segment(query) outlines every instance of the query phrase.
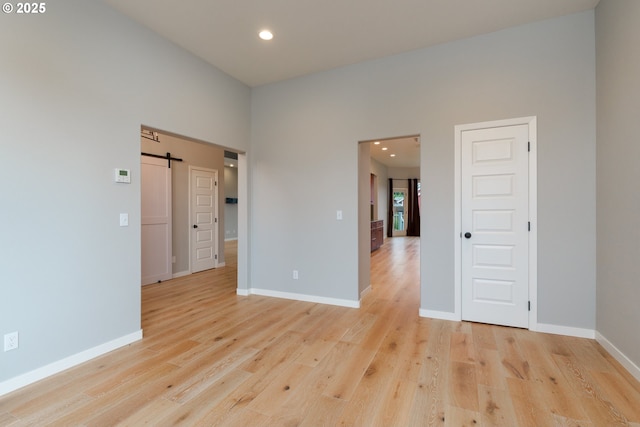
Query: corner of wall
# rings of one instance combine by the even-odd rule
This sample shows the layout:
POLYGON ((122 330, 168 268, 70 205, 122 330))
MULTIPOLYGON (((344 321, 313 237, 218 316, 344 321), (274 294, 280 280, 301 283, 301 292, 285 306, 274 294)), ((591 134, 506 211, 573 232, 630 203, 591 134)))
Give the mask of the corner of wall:
POLYGON ((596 331, 596 341, 615 359, 634 377, 640 382, 640 367, 633 362, 604 336, 600 332, 596 331))

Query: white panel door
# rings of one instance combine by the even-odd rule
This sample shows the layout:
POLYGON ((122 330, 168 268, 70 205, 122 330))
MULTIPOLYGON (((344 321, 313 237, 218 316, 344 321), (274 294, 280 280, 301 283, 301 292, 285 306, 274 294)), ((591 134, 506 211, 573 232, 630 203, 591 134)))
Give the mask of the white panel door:
POLYGON ((171 170, 166 159, 158 159, 142 155, 141 162, 141 280, 142 285, 154 283, 172 278, 172 237, 171 214, 171 170))
POLYGON ((461 138, 461 263, 462 319, 472 321, 518 327, 528 327, 528 312, 529 290, 528 278, 529 252, 529 225, 528 202, 529 198, 528 143, 528 125, 519 125, 463 131, 461 138))
POLYGON ((190 208, 191 226, 191 272, 193 273, 217 267, 218 226, 217 213, 217 171, 192 168, 190 174, 191 187, 190 192, 191 204, 190 208))

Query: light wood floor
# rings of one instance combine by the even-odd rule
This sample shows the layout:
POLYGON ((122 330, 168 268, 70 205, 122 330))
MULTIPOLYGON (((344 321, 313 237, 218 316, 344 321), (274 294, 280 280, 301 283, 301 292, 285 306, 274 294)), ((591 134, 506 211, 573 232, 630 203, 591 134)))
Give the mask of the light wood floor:
POLYGON ((142 291, 144 340, 0 398, 0 425, 114 426, 168 425, 239 426, 590 426, 629 425, 640 426, 640 385, 594 341, 537 333, 511 328, 419 318, 418 239, 393 237, 372 255, 372 290, 363 299, 361 309, 354 309, 256 296, 242 297, 235 295, 234 246, 227 249, 227 267, 145 287, 142 291))

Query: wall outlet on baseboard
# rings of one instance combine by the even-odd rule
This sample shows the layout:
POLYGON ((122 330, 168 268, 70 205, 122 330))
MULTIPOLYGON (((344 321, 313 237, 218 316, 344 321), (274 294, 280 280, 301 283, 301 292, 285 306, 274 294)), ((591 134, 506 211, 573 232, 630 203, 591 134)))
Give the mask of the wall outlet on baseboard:
POLYGON ((293 270, 293 274, 292 275, 294 280, 298 280, 299 278, 299 274, 298 270, 293 270))
POLYGON ((16 349, 19 347, 19 335, 17 331, 15 332, 9 333, 4 335, 4 350, 5 352, 16 349))

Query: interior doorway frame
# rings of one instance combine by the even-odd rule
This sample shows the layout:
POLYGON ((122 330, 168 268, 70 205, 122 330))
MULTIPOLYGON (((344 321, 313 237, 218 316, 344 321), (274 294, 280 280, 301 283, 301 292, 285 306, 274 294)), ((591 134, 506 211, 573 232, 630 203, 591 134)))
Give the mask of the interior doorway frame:
MULTIPOLYGON (((370 274, 371 264, 371 228, 370 224, 371 214, 370 200, 371 154, 371 144, 377 141, 383 141, 414 137, 421 139, 421 133, 411 133, 401 136, 361 140, 357 141, 358 156, 357 169, 357 208, 358 270, 358 292, 357 299, 359 308, 362 297, 371 290, 371 278, 370 274)), ((419 273, 420 279, 418 285, 420 292, 420 307, 422 307, 422 258, 420 257, 419 273)), ((419 150, 420 152, 420 181, 422 181, 423 164, 422 159, 423 147, 421 141, 419 150)), ((385 215, 385 228, 393 225, 391 224, 386 224, 388 221, 385 215)), ((419 237, 421 248, 423 244, 422 233, 419 237)), ((425 229, 422 225, 423 215, 420 216, 421 225, 421 229, 425 229)), ((387 238, 385 233, 383 238, 387 238)))
MULTIPOLYGON (((249 295, 249 237, 249 216, 248 212, 249 206, 249 191, 248 187, 249 179, 248 160, 246 152, 241 150, 193 138, 161 129, 141 124, 139 129, 149 129, 182 138, 208 144, 232 152, 237 153, 238 157, 237 163, 238 175, 238 237, 237 260, 236 285, 238 295, 249 295)), ((138 191, 141 196, 141 189, 138 185, 138 191)), ((140 292, 142 292, 142 286, 140 286, 140 292)))
POLYGON ((529 154, 528 158, 529 180, 529 218, 530 224, 529 243, 529 299, 530 303, 529 318, 529 330, 537 330, 537 309, 538 305, 537 292, 537 177, 537 116, 533 116, 458 125, 454 127, 454 225, 454 312, 449 320, 462 321, 462 295, 461 266, 462 235, 461 192, 462 184, 461 180, 462 136, 462 131, 520 125, 528 125, 529 139, 529 154))
POLYGON ((391 198, 392 202, 395 202, 395 194, 396 192, 400 192, 404 194, 402 218, 402 230, 396 230, 395 224, 397 212, 395 208, 395 203, 393 204, 391 208, 394 213, 393 216, 392 224, 389 225, 392 231, 392 237, 407 237, 407 222, 406 218, 408 213, 406 209, 407 205, 407 201, 409 193, 409 189, 401 187, 392 187, 391 191, 394 196, 391 198))

